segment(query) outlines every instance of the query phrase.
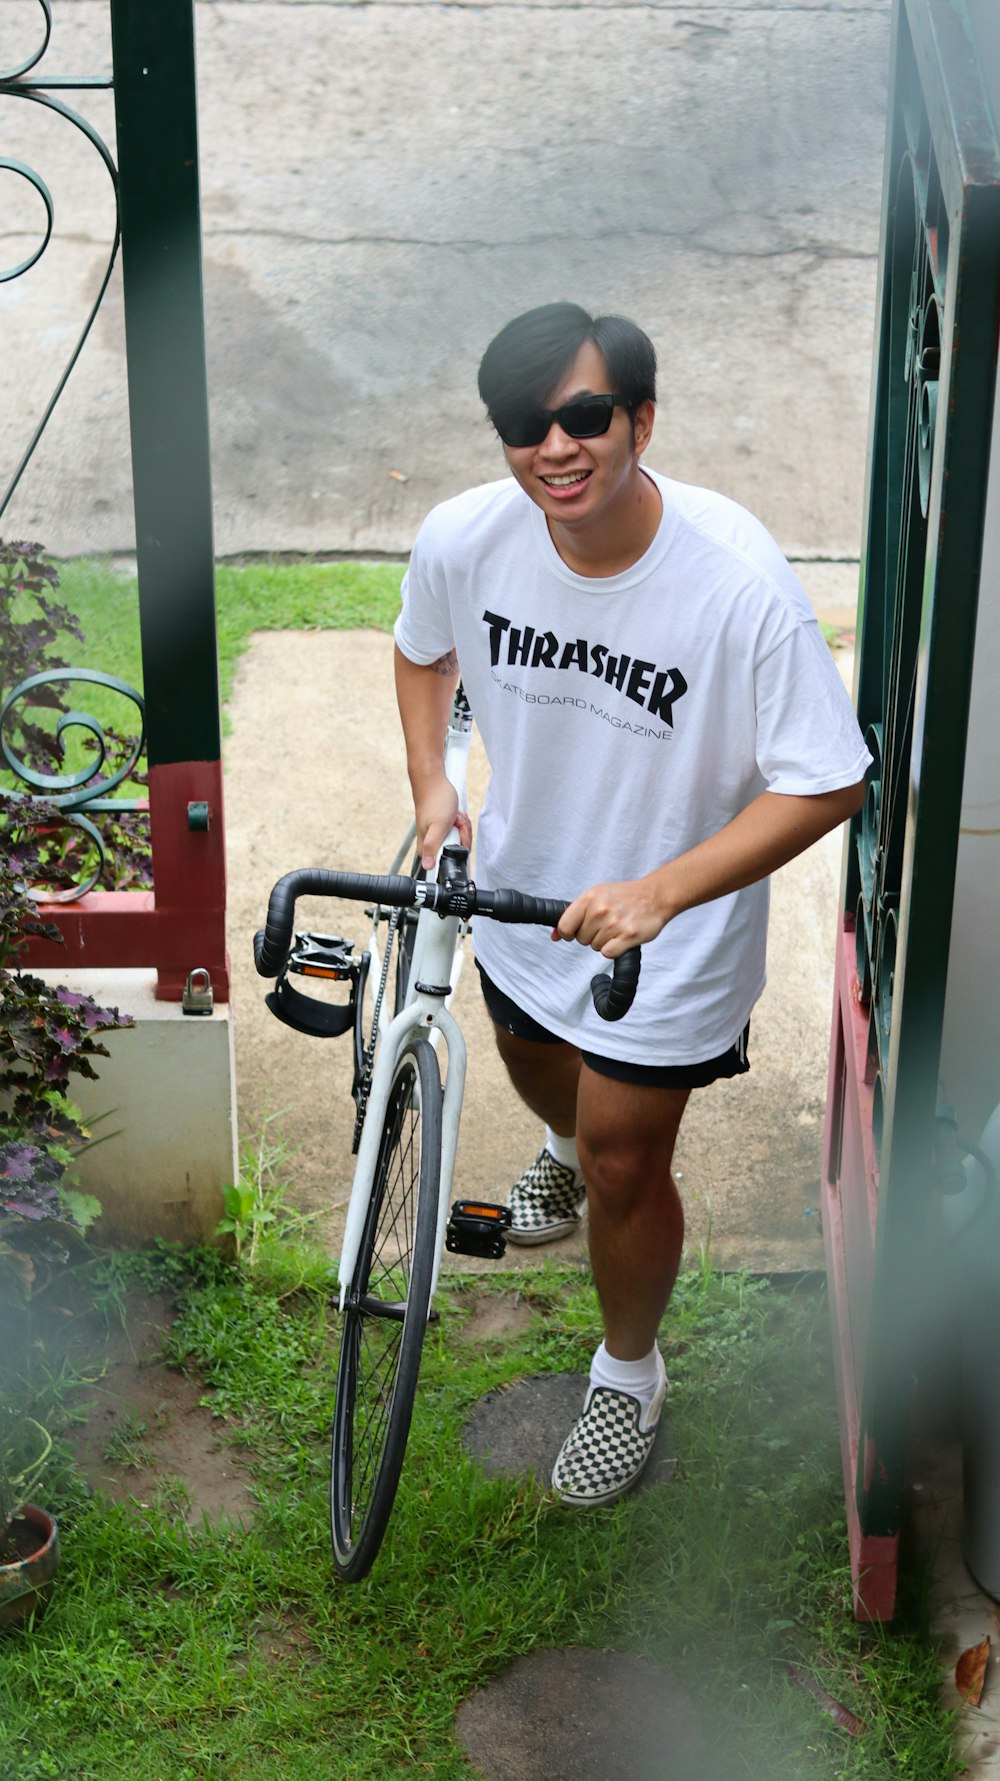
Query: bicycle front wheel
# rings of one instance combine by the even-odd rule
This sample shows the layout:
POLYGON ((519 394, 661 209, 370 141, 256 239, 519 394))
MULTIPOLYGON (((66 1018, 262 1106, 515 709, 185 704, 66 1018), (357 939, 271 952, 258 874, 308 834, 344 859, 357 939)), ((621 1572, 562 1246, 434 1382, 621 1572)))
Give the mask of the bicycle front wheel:
POLYGON ((345 1581, 358 1581, 367 1574, 380 1548, 395 1497, 407 1440, 430 1301, 437 1221, 441 1158, 441 1079, 436 1055, 428 1041, 418 1036, 407 1043, 396 1064, 383 1123, 364 1234, 344 1311, 333 1429, 331 1492, 331 1527, 335 1569, 345 1581))

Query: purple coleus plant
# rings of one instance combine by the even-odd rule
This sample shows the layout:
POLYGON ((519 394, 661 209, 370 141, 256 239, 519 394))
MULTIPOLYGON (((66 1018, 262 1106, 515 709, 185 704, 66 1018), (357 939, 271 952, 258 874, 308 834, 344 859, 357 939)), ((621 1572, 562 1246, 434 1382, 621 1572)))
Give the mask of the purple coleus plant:
MULTIPOLYGON (((62 941, 57 928, 40 920, 31 889, 41 872, 40 850, 26 821, 26 802, 0 793, 0 1249, 20 1231, 52 1218, 83 1229, 99 1209, 97 1202, 74 1188, 73 1159, 88 1142, 88 1135, 68 1097, 73 1073, 95 1080, 94 1058, 109 1055, 99 1034, 133 1023, 116 1009, 100 1007, 92 998, 18 969, 18 957, 27 934, 62 941)), ((46 805, 32 800, 31 824, 46 823, 46 805)))
POLYGON ((58 1190, 61 1167, 55 1159, 40 1147, 25 1141, 0 1142, 0 1207, 5 1212, 35 1221, 63 1215, 58 1190))

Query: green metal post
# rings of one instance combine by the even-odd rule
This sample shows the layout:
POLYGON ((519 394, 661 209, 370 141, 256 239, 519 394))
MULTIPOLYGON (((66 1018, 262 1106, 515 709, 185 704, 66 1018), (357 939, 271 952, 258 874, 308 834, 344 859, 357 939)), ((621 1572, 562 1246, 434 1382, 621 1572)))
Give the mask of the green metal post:
POLYGON ((144 690, 147 719, 155 894, 172 955, 159 964, 159 994, 178 997, 190 968, 209 967, 216 995, 226 995, 220 719, 215 615, 211 477, 202 273, 193 0, 111 0, 127 354, 144 690), (209 828, 191 821, 191 805, 209 804, 209 828))
POLYGON ((211 475, 205 350, 192 0, 111 0, 137 555, 150 764, 219 757, 220 745, 215 618, 211 475))

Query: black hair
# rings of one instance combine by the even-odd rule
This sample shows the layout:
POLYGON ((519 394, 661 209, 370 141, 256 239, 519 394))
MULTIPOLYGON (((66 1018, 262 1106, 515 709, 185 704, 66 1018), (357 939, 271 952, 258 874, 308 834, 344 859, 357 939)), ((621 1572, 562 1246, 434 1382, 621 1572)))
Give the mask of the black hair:
POLYGON ((487 347, 479 368, 478 384, 480 395, 495 425, 498 416, 530 406, 542 406, 572 364, 584 343, 592 341, 602 353, 608 368, 612 390, 627 397, 632 415, 642 401, 655 401, 656 355, 651 340, 635 323, 619 315, 593 317, 576 303, 558 302, 537 307, 508 322, 487 347))

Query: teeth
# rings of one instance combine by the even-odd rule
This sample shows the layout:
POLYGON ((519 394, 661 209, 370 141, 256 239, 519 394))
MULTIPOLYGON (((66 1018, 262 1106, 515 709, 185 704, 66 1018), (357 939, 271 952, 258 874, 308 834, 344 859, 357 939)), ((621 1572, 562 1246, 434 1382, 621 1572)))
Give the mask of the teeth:
POLYGON ((578 472, 559 476, 549 476, 542 478, 548 486, 561 487, 584 481, 588 473, 584 472, 578 472))

